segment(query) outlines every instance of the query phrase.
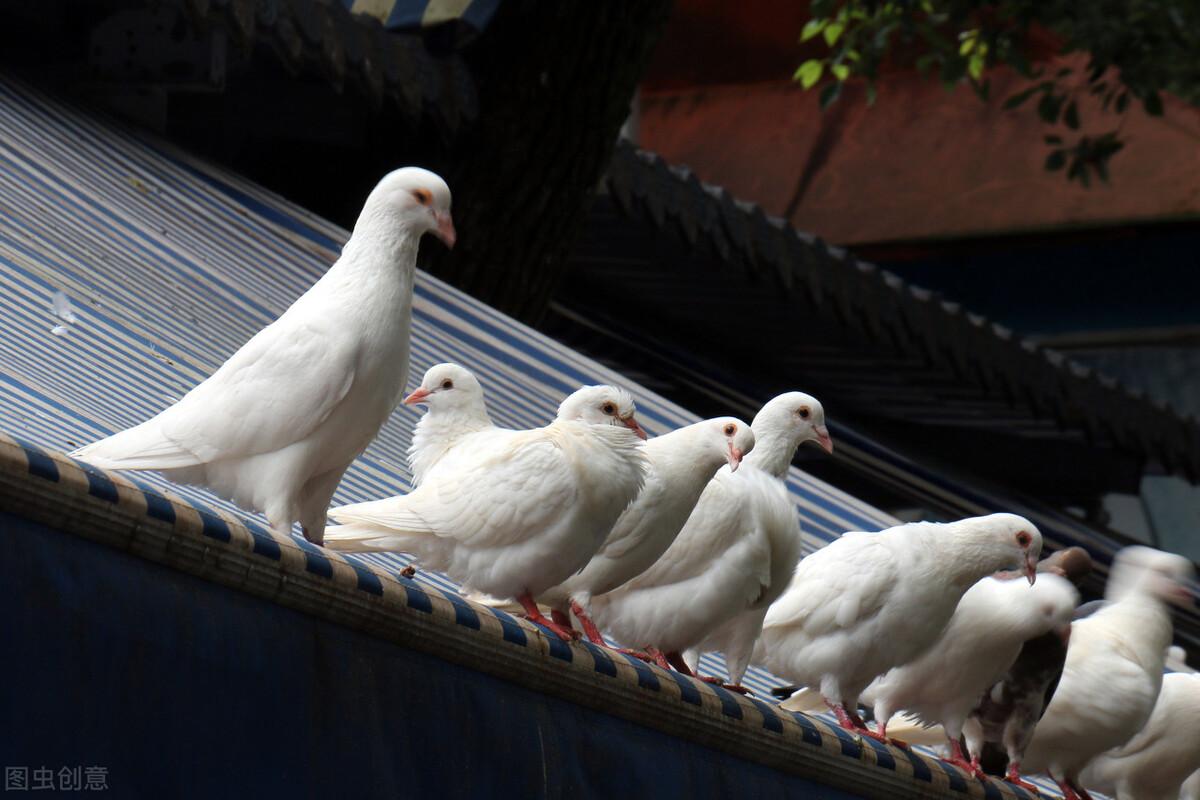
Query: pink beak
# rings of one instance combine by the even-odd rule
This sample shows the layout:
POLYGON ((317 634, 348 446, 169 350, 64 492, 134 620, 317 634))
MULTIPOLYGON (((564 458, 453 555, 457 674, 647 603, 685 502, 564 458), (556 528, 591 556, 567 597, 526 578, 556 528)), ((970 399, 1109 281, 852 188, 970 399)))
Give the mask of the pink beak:
POLYGON ((832 454, 834 447, 831 437, 826 426, 822 425, 815 428, 818 438, 818 442, 821 448, 828 454, 832 454))
POLYGON ((403 404, 410 405, 418 404, 424 402, 430 393, 428 390, 419 387, 402 400, 403 404))
POLYGON ((437 227, 433 232, 435 236, 442 240, 449 249, 453 249, 457 240, 456 232, 450 212, 434 211, 434 217, 437 223, 437 227))
POLYGON ((644 430, 640 426, 635 417, 631 416, 621 420, 623 424, 632 430, 641 439, 646 440, 647 436, 644 430))
POLYGON ((1037 572, 1036 568, 1037 564, 1035 557, 1031 554, 1026 557, 1025 573, 1026 573, 1030 586, 1035 583, 1037 572))
POLYGON ((733 444, 731 442, 729 446, 728 462, 731 472, 736 471, 741 462, 744 455, 742 451, 733 444))

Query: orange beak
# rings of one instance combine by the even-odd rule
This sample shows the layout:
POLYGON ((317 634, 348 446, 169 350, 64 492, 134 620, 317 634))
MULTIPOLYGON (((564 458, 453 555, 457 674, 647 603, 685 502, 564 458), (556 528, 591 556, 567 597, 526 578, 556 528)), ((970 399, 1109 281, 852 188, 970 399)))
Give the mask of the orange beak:
POLYGON ((620 421, 629 428, 641 439, 646 440, 647 436, 644 430, 640 426, 635 417, 631 416, 620 421))
POLYGON ((403 404, 410 405, 418 404, 424 402, 430 393, 428 390, 419 387, 402 400, 403 404))
POLYGON ((457 240, 456 232, 450 212, 434 211, 434 217, 437 223, 437 227, 433 232, 435 236, 442 240, 449 249, 453 249, 457 240))

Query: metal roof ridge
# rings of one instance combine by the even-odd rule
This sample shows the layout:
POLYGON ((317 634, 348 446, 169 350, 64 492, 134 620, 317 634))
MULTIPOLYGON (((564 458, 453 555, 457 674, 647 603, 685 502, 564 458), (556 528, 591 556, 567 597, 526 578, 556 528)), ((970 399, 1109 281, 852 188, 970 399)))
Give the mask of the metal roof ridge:
POLYGON ((769 217, 760 206, 737 198, 723 187, 700 182, 689 169, 686 179, 663 157, 622 140, 613 154, 614 166, 609 173, 610 190, 626 213, 632 213, 631 202, 640 202, 656 225, 679 224, 677 217, 695 211, 700 202, 716 203, 716 209, 699 211, 704 217, 725 221, 720 230, 698 224, 692 224, 719 253, 739 250, 745 263, 765 275, 774 275, 785 288, 802 289, 806 284, 816 300, 822 295, 838 296, 838 302, 869 312, 870 297, 883 291, 898 305, 900 313, 918 317, 909 329, 927 341, 926 355, 935 357, 941 348, 955 348, 955 359, 984 354, 985 369, 1002 372, 1004 383, 1030 385, 1031 370, 1054 370, 1056 376, 1028 387, 1053 402, 1060 427, 1073 426, 1089 431, 1104 425, 1114 430, 1123 443, 1138 442, 1143 456, 1157 460, 1169 471, 1181 471, 1193 482, 1200 480, 1200 425, 1169 407, 1151 402, 1141 393, 1119 381, 967 309, 935 292, 909 283, 888 270, 863 268, 866 263, 777 217, 769 217), (951 326, 962 335, 935 339, 930 323, 951 326), (699 187, 698 197, 686 201, 675 196, 695 186, 699 187), (653 181, 656 192, 634 185, 639 179, 653 181), (806 258, 781 258, 788 251, 805 251, 806 258), (998 356, 1008 356, 1013 363, 1004 365, 998 356), (729 225, 731 213, 741 218, 729 225), (1091 400, 1085 392, 1099 393, 1091 400))

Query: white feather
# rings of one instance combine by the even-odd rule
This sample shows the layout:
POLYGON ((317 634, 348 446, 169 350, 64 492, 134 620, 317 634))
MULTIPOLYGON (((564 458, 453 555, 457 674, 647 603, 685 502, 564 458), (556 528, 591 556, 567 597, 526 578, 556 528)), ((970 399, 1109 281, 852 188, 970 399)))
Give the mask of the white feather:
POLYGON ((782 479, 800 442, 826 437, 823 409, 814 397, 792 391, 769 401, 752 422, 755 448, 735 473, 723 466, 705 489, 678 537, 654 565, 618 590, 592 598, 590 608, 595 621, 624 643, 637 647, 654 646, 668 653, 697 648, 689 657, 695 662, 699 648, 724 650, 732 682, 739 682, 748 664, 768 605, 783 591, 801 554, 800 526, 782 479))
POLYGON ((850 532, 800 562, 787 592, 770 608, 764 624, 760 653, 770 671, 803 685, 818 688, 826 701, 853 709, 862 690, 877 676, 917 658, 939 638, 963 594, 979 579, 1000 570, 1020 567, 1040 553, 1041 536, 1029 521, 1011 514, 998 514, 946 524, 911 523, 876 533, 850 532), (1022 532, 1030 535, 1024 548, 1017 539, 1022 532))
MULTIPOLYGON (((526 431, 489 431, 485 441, 468 438, 470 445, 451 448, 427 474, 419 487, 407 495, 332 509, 329 515, 344 526, 328 530, 327 545, 340 550, 392 550, 413 553, 426 568, 444 571, 470 589, 502 598, 541 593, 581 569, 596 551, 616 520, 641 489, 647 465, 641 442, 629 428, 607 422, 587 422, 565 404, 557 420, 545 428, 526 431)), ((618 397, 632 416, 632 399, 613 387, 590 387, 581 391, 601 404, 618 397)))

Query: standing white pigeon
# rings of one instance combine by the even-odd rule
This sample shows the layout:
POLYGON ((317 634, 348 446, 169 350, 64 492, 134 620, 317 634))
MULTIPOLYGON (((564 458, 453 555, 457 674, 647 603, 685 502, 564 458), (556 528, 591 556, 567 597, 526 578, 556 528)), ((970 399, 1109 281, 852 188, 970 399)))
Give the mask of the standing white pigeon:
POLYGON ((659 559, 679 534, 705 488, 719 467, 727 463, 731 471, 738 469, 744 455, 755 446, 755 438, 750 426, 735 417, 721 417, 703 421, 648 440, 645 450, 650 469, 645 485, 634 503, 624 511, 598 551, 583 570, 538 596, 539 601, 552 607, 555 621, 569 626, 568 608, 575 613, 590 641, 603 645, 603 638, 587 612, 592 597, 612 591, 642 573, 659 559))
POLYGON ((424 169, 408 167, 387 174, 371 192, 341 255, 328 272, 274 322, 256 334, 209 377, 174 404, 146 422, 77 450, 73 455, 101 468, 159 470, 174 481, 204 486, 243 507, 264 512, 273 530, 286 534, 298 520, 310 542, 322 542, 326 508, 345 470, 373 439, 399 401, 407 379, 414 272, 420 237, 430 232, 452 247, 456 236, 450 213, 451 194, 443 179, 424 169))
POLYGON ((724 656, 730 686, 741 690, 741 681, 748 667, 768 609, 785 591, 803 552, 799 522, 783 481, 799 444, 812 439, 807 436, 797 440, 795 420, 800 419, 799 432, 804 433, 804 420, 810 422, 818 444, 828 453, 833 454, 833 445, 824 422, 823 408, 813 397, 799 393, 788 393, 780 396, 767 403, 756 416, 753 425, 766 438, 768 445, 752 461, 751 466, 761 471, 765 483, 764 490, 757 500, 757 515, 767 536, 767 547, 753 554, 753 572, 765 577, 761 593, 747 608, 707 633, 704 640, 684 653, 684 661, 694 673, 698 668, 701 653, 712 650, 720 651, 724 656))
POLYGON ((800 534, 797 517, 782 480, 798 445, 806 441, 816 442, 829 452, 832 448, 820 402, 805 393, 789 392, 770 400, 751 423, 756 445, 737 472, 722 467, 706 488, 675 542, 651 568, 615 591, 592 598, 590 610, 598 623, 625 644, 646 648, 662 666, 668 663, 689 674, 693 672, 680 655, 734 618, 740 619, 730 638, 720 640, 730 662, 731 682, 735 685, 742 677, 761 623, 760 615, 785 585, 800 556, 800 534))
POLYGON ((424 567, 444 571, 470 589, 501 598, 517 598, 530 618, 568 639, 573 632, 542 617, 533 598, 581 570, 603 542, 617 519, 640 491, 648 468, 631 395, 610 385, 581 388, 561 403, 556 421, 543 428, 491 436, 478 447, 458 447, 446 455, 411 494, 331 509, 330 517, 343 524, 328 531, 328 547, 346 551, 398 551, 414 554, 424 567))
POLYGON ((978 765, 979 751, 972 752, 970 761, 963 754, 960 743, 964 724, 984 693, 996 684, 1013 664, 1027 640, 1069 626, 1079 595, 1070 581, 1055 574, 1042 574, 1032 587, 1023 580, 984 578, 969 589, 959 602, 950 621, 940 638, 919 657, 880 676, 863 692, 862 701, 872 706, 882 734, 886 731, 886 723, 896 711, 904 711, 928 725, 942 725, 950 748, 950 761, 982 779, 986 778, 978 765))
POLYGON ((477 379, 469 370, 452 363, 441 363, 427 370, 419 387, 402 400, 405 405, 424 404, 428 407, 415 427, 408 455, 409 465, 414 477, 414 485, 419 485, 425 477, 444 457, 465 440, 482 441, 480 436, 498 432, 502 436, 513 432, 495 427, 487 411, 482 388, 477 379))
POLYGON ((1145 727, 1124 745, 1097 758, 1081 775, 1081 782, 1090 789, 1103 792, 1120 800, 1177 800, 1184 783, 1194 771, 1200 769, 1200 674, 1178 672, 1164 675, 1160 693, 1150 718, 1145 727))
POLYGON ((964 593, 980 579, 1002 570, 1023 568, 1032 584, 1043 539, 1034 525, 1021 516, 1001 513, 946 523, 914 522, 875 533, 850 532, 800 561, 787 591, 768 611, 759 645, 765 666, 777 675, 817 689, 842 726, 873 738, 886 739, 886 731, 870 732, 855 711, 860 693, 877 677, 920 656, 938 640, 964 593))
POLYGON ((1107 587, 1105 604, 1089 617, 1074 621, 1062 677, 1024 755, 1023 770, 1032 773, 1046 770, 1061 787, 1067 800, 1090 797, 1079 783, 1080 773, 1097 755, 1128 742, 1148 721, 1161 687, 1166 648, 1170 645, 1173 629, 1167 602, 1191 602, 1185 583, 1192 576, 1192 564, 1184 557, 1139 546, 1122 549, 1114 560, 1107 587))

